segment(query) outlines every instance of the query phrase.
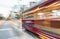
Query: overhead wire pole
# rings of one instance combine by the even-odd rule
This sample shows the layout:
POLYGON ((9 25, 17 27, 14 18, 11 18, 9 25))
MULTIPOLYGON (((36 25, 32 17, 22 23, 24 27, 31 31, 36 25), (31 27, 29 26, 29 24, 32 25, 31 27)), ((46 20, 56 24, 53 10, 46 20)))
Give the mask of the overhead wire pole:
POLYGON ((20 2, 21 1, 23 0, 18 0, 18 9, 19 7, 18 12, 20 19, 22 19, 22 11, 20 9, 20 5, 21 7, 20 2))
POLYGON ((10 20, 11 18, 10 19, 12 12, 11 10, 10 13, 7 19, 5 20, 10 20))
POLYGON ((17 10, 17 14, 19 18, 18 21, 19 21, 18 24, 18 28, 21 32, 22 30, 22 19, 21 15, 22 17, 22 12, 20 10, 20 0, 18 0, 17 10))

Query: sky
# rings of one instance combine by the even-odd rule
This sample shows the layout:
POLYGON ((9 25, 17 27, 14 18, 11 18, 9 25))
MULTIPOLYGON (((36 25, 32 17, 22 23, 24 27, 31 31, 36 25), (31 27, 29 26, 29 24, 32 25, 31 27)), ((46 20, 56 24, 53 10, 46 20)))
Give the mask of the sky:
POLYGON ((0 0, 0 14, 3 14, 4 17, 8 17, 8 13, 9 14, 11 13, 9 12, 13 6, 17 4, 17 0, 0 0))
MULTIPOLYGON (((26 4, 24 5, 29 5, 29 2, 32 1, 37 1, 35 0, 0 0, 0 14, 3 14, 4 17, 8 17, 9 15, 7 14, 10 14, 10 10, 11 11, 13 6, 16 5, 18 5, 18 1, 20 1, 19 4, 21 5, 26 4)), ((38 1, 40 0, 36 0, 38 1)))

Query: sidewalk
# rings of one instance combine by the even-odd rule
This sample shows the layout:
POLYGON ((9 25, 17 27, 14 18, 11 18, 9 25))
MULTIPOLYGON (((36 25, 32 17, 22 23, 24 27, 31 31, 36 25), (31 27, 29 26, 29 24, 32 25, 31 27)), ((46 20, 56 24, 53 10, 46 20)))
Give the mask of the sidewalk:
POLYGON ((0 20, 0 24, 4 23, 6 21, 4 20, 0 20))
MULTIPOLYGON (((20 39, 37 39, 39 38, 35 38, 30 35, 23 30, 22 28, 18 28, 17 26, 11 26, 18 32, 19 38, 20 39)), ((21 25, 21 27, 22 27, 22 26, 21 25)))
POLYGON ((26 33, 22 27, 22 22, 23 21, 19 20, 21 22, 16 21, 18 20, 12 20, 14 21, 9 21, 14 25, 12 26, 19 34, 19 35, 23 34, 22 35, 21 37, 20 35, 20 39, 40 39, 34 35, 33 37, 32 34, 28 34, 27 31, 26 33), (19 25, 20 25, 20 26, 19 27, 19 25))
POLYGON ((15 22, 21 22, 23 20, 19 19, 21 20, 8 20, 14 23, 15 22))
POLYGON ((15 26, 11 26, 14 27, 16 29, 20 28, 20 31, 23 31, 21 30, 22 28, 22 21, 20 20, 10 20, 10 22, 15 26))

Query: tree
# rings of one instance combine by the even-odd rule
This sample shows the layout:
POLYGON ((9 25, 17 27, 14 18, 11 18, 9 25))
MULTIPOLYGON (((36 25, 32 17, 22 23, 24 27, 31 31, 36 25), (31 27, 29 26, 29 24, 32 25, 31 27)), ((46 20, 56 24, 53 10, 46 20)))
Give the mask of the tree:
POLYGON ((0 15, 0 20, 6 19, 1 15, 3 14, 0 14, 0 15))

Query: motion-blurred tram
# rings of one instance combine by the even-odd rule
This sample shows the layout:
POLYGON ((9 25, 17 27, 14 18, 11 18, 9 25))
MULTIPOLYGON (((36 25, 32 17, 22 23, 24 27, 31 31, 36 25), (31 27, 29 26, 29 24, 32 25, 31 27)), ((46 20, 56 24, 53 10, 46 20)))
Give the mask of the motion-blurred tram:
POLYGON ((60 30, 59 32, 60 28, 60 14, 59 16, 60 11, 60 7, 59 3, 60 5, 59 0, 50 0, 52 1, 49 0, 48 4, 46 6, 46 2, 44 3, 42 4, 44 5, 40 5, 39 8, 38 7, 37 5, 37 7, 38 9, 34 9, 34 10, 31 11, 31 10, 27 12, 26 12, 25 16, 27 16, 25 20, 24 18, 22 21, 23 23, 23 27, 27 30, 37 35, 42 39, 60 39, 60 30), (32 16, 35 18, 30 17, 33 18, 31 19, 30 20, 29 16, 32 16), (45 7, 40 7, 43 6, 45 7), (55 3, 52 3, 53 2, 55 3), (33 14, 34 15, 32 15, 32 14, 33 14))
MULTIPOLYGON (((27 30, 38 35, 39 35, 39 37, 43 39, 43 38, 46 39, 55 39, 53 38, 58 39, 60 39, 60 35, 54 32, 53 32, 52 28, 50 32, 48 28, 46 29, 48 30, 42 30, 41 27, 39 27, 42 26, 46 25, 47 27, 47 25, 48 24, 44 24, 43 20, 23 20, 24 24, 23 22, 23 27, 27 30), (39 25, 35 25, 35 22, 40 25, 40 26, 37 26, 39 25), (40 23, 39 24, 39 22, 40 22, 40 23)), ((55 26, 56 26, 59 27, 60 25, 59 23, 60 21, 57 20, 57 22, 55 19, 50 21, 52 24, 50 25, 56 28, 55 26), (58 25, 59 26, 57 26, 57 25, 58 25)))

